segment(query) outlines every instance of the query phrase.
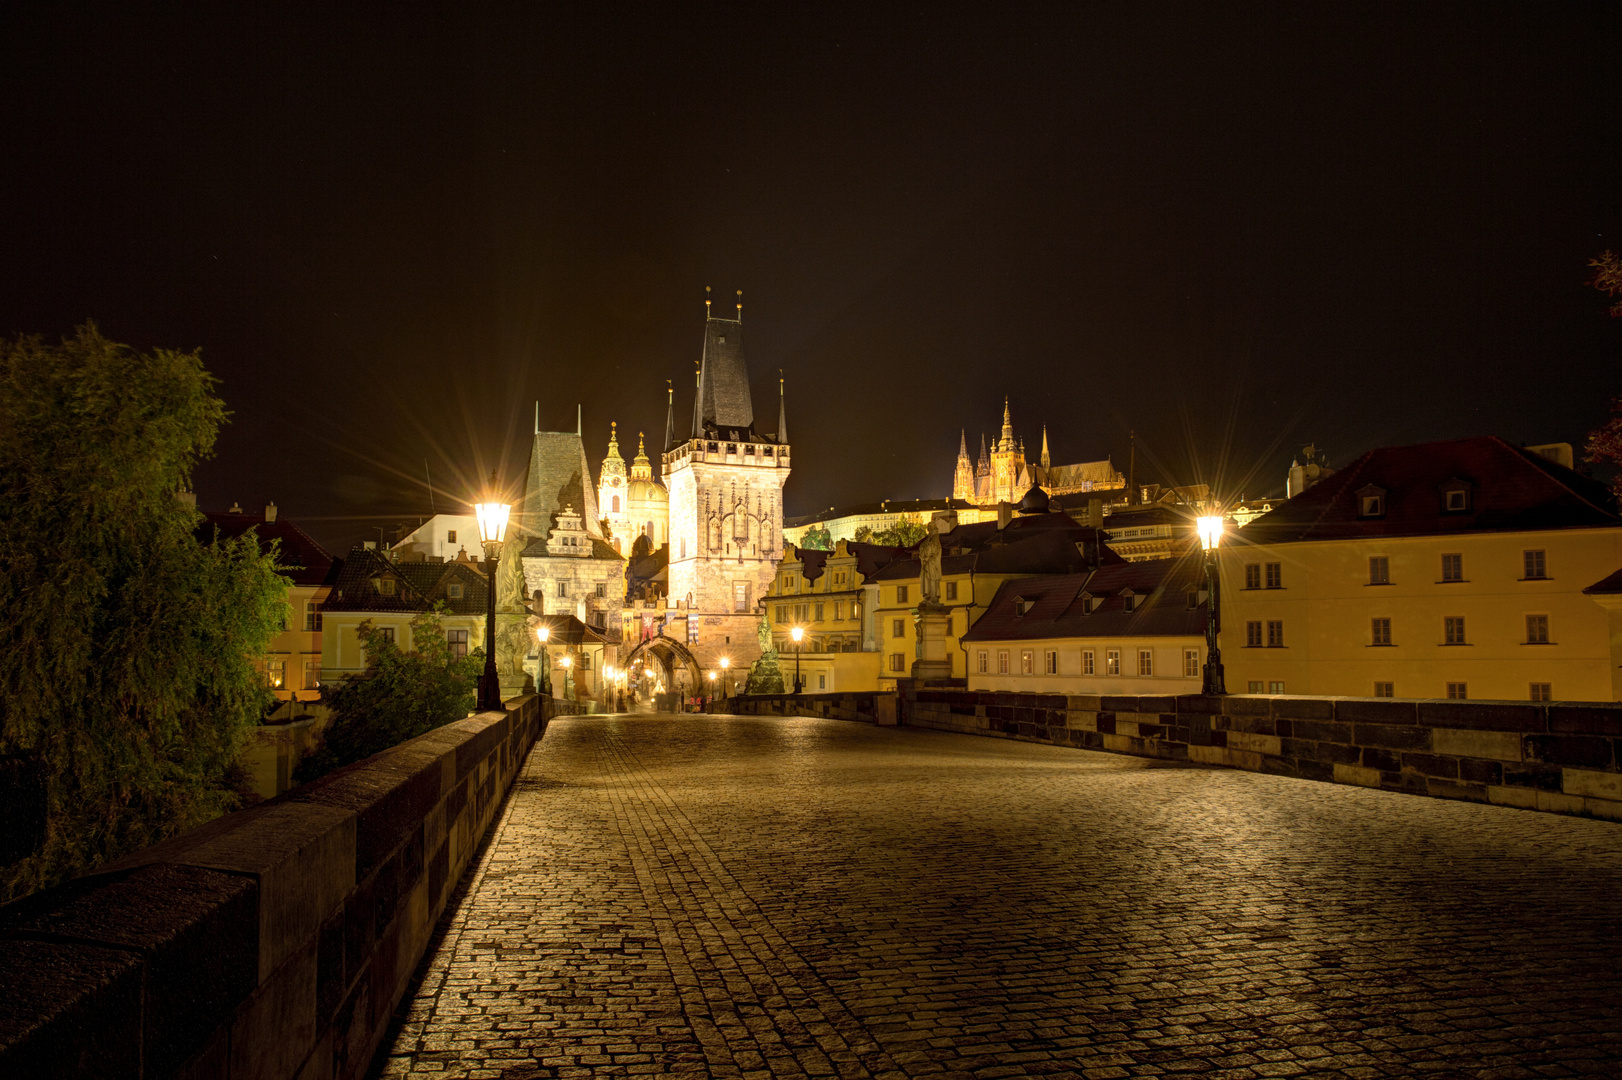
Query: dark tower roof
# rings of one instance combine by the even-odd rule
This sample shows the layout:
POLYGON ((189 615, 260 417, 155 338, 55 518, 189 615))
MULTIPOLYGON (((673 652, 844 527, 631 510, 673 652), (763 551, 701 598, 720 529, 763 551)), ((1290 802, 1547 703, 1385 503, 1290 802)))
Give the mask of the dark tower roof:
POLYGON ((667 424, 663 452, 669 452, 676 444, 676 437, 674 419, 674 408, 673 387, 669 385, 667 380, 667 424))
POLYGON ((710 317, 706 320, 704 348, 698 387, 698 419, 701 433, 722 429, 748 430, 753 428, 752 402, 743 350, 741 320, 729 320, 710 317))
POLYGON ((1020 514, 1044 514, 1050 511, 1049 498, 1045 491, 1038 485, 1033 483, 1029 490, 1025 493, 1017 508, 1020 514))

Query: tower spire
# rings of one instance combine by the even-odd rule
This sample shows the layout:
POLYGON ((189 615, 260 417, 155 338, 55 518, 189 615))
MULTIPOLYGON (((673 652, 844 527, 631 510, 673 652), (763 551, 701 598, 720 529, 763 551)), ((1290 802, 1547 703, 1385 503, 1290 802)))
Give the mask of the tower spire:
POLYGON ((1047 470, 1051 468, 1051 464, 1046 427, 1044 423, 1042 433, 1042 446, 1040 456, 1040 464, 1043 469, 1047 470))
POLYGON ((668 452, 673 449, 676 441, 674 425, 674 406, 673 385, 671 380, 667 380, 667 422, 664 446, 664 452, 668 452))
POLYGON ((535 411, 534 434, 539 434, 539 405, 538 400, 535 403, 535 411))
POLYGON ((1014 449, 1013 429, 1011 423, 1011 415, 1007 398, 1005 396, 1005 404, 1001 434, 999 441, 999 449, 1007 451, 1014 449))
POLYGON ((777 432, 777 440, 780 445, 787 443, 786 424, 786 399, 782 369, 779 369, 780 379, 780 401, 779 420, 777 432))
POLYGON ((960 444, 959 459, 967 459, 968 456, 966 446, 966 429, 960 429, 960 444))

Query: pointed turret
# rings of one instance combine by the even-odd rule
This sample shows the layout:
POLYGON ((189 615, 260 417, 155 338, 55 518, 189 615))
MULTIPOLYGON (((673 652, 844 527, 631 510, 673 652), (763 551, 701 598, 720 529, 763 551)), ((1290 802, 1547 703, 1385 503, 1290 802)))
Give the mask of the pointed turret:
POLYGON ((966 432, 960 430, 960 447, 955 466, 952 499, 971 500, 975 497, 974 467, 968 455, 966 444, 966 432))
POLYGON ((740 439, 753 439, 753 411, 743 347, 741 318, 730 320, 711 316, 706 319, 705 338, 699 370, 694 419, 694 437, 724 430, 736 430, 740 439))
POLYGON ((1011 421, 1011 415, 1007 398, 1005 396, 1005 406, 1001 434, 998 443, 998 449, 1006 451, 1014 449, 1013 431, 1011 421))
POLYGON ((1040 466, 1045 471, 1051 468, 1051 464, 1046 427, 1044 423, 1042 433, 1042 446, 1040 454, 1040 466))
POLYGON ((673 384, 667 379, 667 423, 663 451, 668 452, 673 449, 676 444, 676 435, 674 427, 674 403, 673 384))
POLYGON ((651 462, 645 452, 643 433, 639 432, 637 453, 632 463, 630 475, 635 479, 652 479, 651 462))
POLYGON ((781 445, 786 445, 788 441, 786 431, 786 401, 784 381, 780 368, 780 399, 779 418, 777 430, 777 442, 781 445))

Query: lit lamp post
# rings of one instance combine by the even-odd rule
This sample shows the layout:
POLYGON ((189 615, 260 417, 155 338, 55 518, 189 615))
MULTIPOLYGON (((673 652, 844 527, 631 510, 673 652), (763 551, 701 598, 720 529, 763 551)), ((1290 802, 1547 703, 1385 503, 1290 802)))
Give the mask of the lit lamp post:
POLYGON ((1207 657, 1204 669, 1203 693, 1209 695, 1222 695, 1226 693, 1223 667, 1218 644, 1218 636, 1220 629, 1220 599, 1219 595, 1220 575, 1217 563, 1217 553, 1223 530, 1222 516, 1205 516, 1197 519, 1197 531, 1204 554, 1204 563, 1208 595, 1207 626, 1207 657))
POLYGON ((705 709, 710 712, 713 708, 716 674, 715 670, 711 670, 706 673, 709 684, 709 706, 705 709))
POLYGON ((728 686, 727 677, 730 664, 730 658, 723 655, 720 659, 720 665, 722 669, 722 698, 728 697, 728 686))
MULTIPOLYGON (((495 657, 496 578, 500 547, 504 540, 510 512, 510 504, 488 501, 475 506, 481 542, 485 556, 487 580, 487 615, 485 635, 485 663, 478 689, 478 711, 500 710, 502 706, 501 692, 495 657)), ((489 496, 493 501, 496 491, 496 478, 492 473, 489 496)))
POLYGON ((543 624, 537 628, 536 632, 541 649, 541 681, 540 686, 542 694, 550 694, 550 666, 548 648, 547 649, 550 633, 549 626, 543 624))
POLYGON ((804 634, 803 627, 796 626, 791 629, 791 637, 795 644, 796 661, 793 693, 798 695, 801 691, 802 685, 800 671, 800 649, 804 634))
POLYGON ((566 699, 572 699, 571 676, 572 657, 566 653, 560 660, 560 664, 564 668, 565 676, 564 695, 566 699))

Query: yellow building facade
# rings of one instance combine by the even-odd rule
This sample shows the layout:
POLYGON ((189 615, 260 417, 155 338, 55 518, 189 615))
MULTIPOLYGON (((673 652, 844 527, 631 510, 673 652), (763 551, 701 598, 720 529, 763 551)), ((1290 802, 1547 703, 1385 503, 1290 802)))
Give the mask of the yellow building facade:
POLYGON ((1229 692, 1473 699, 1618 701, 1617 657, 1607 611, 1584 590, 1622 568, 1622 528, 1601 485, 1528 451, 1491 437, 1377 450, 1257 519, 1227 540, 1220 551, 1222 650, 1229 692))
POLYGON ((855 545, 841 539, 831 553, 788 546, 763 602, 785 680, 793 680, 797 658, 805 692, 869 691, 877 688, 879 656, 871 647, 871 589, 864 586, 863 564, 872 570, 871 545, 855 545), (803 639, 796 644, 792 634, 799 628, 803 639))

